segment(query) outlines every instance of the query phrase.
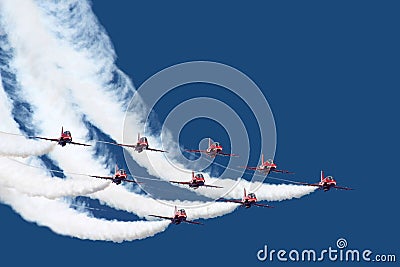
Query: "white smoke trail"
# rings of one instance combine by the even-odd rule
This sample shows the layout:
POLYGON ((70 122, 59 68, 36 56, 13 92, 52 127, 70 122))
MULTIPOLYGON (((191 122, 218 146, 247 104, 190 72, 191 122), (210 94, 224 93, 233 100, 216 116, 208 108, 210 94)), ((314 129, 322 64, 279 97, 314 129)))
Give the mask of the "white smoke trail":
POLYGON ((46 226, 56 233, 76 237, 82 239, 110 241, 117 242, 129 241, 146 238, 154 235, 165 230, 169 226, 169 221, 160 221, 154 222, 142 221, 126 222, 113 220, 109 221, 102 219, 98 219, 70 208, 68 203, 64 203, 59 201, 50 200, 42 197, 29 197, 14 190, 0 187, 0 200, 9 205, 26 220, 37 223, 40 226, 46 226))
MULTIPOLYGON (((253 183, 246 180, 242 179, 238 181, 230 179, 220 179, 210 178, 208 174, 204 174, 207 181, 211 181, 212 184, 220 186, 224 188, 231 188, 231 190, 225 194, 224 198, 229 198, 240 199, 243 195, 244 188, 249 193, 248 189, 253 185, 257 188, 256 194, 258 200, 276 201, 280 201, 289 200, 295 198, 299 198, 309 194, 315 191, 316 187, 307 186, 290 184, 271 184, 261 183, 257 182, 253 183)), ((205 196, 213 199, 218 198, 221 194, 220 190, 224 189, 215 189, 211 190, 207 188, 199 187, 195 192, 205 196)))
POLYGON ((0 156, 7 157, 20 157, 25 158, 31 156, 39 156, 44 155, 51 152, 55 148, 56 144, 41 143, 39 142, 15 136, 11 136, 4 134, 0 133, 1 137, 0 150, 0 156))
MULTIPOLYGON (((46 154, 53 150, 55 146, 54 144, 46 144, 40 143, 36 141, 27 139, 18 134, 12 135, 0 131, 0 156, 23 157, 27 157, 33 155, 37 155, 37 156, 46 154)), ((2 82, 0 85, 0 110, 1 130, 7 130, 11 133, 19 133, 18 126, 14 120, 9 120, 9 118, 12 118, 11 109, 12 106, 5 93, 2 82)), ((1 73, 0 75, 0 81, 2 81, 1 73)))
POLYGON ((42 169, 36 169, 6 158, 0 158, 0 186, 5 187, 9 187, 17 189, 20 192, 30 196, 43 196, 47 198, 52 199, 69 196, 79 196, 94 193, 104 189, 111 183, 92 179, 77 181, 70 178, 62 179, 48 176, 44 174, 42 169))
MULTIPOLYGON (((150 214, 159 214, 165 216, 172 216, 171 209, 172 206, 160 201, 147 196, 127 191, 124 187, 113 185, 102 191, 89 195, 91 198, 98 199, 104 204, 106 204, 111 207, 134 213, 140 217, 146 217, 150 214)), ((167 201, 179 207, 183 207, 190 210, 188 213, 188 217, 195 219, 199 218, 208 219, 224 215, 233 211, 237 206, 236 204, 228 203, 208 203, 197 201, 183 201, 178 200, 174 201, 167 201)))

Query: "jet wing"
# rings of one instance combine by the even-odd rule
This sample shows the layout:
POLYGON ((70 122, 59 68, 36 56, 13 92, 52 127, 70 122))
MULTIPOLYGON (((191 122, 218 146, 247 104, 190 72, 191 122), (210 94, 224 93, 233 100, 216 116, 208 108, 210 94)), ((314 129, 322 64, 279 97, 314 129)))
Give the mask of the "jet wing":
POLYGON ((250 170, 258 170, 258 167, 243 166, 239 166, 240 168, 244 168, 250 170))
POLYGON ((189 182, 184 182, 172 181, 168 181, 171 183, 181 184, 185 185, 189 185, 191 183, 189 182))
POLYGON ((127 182, 133 182, 131 183, 141 184, 141 182, 138 182, 134 180, 126 179, 122 179, 122 181, 127 182))
POLYGON ((74 142, 70 142, 70 144, 79 145, 86 146, 90 146, 92 145, 82 143, 74 142))
POLYGON ((190 149, 192 150, 186 150, 184 151, 195 153, 207 153, 207 151, 205 150, 196 150, 190 149))
POLYGON ((90 177, 99 178, 100 179, 104 179, 113 180, 113 177, 111 176, 94 176, 90 175, 90 177))
POLYGON ((156 149, 148 147, 146 150, 154 151, 159 152, 163 152, 168 153, 168 151, 156 149))
POLYGON ((280 173, 293 174, 295 173, 293 172, 292 172, 285 170, 271 169, 272 172, 280 173))
POLYGON ((30 138, 33 138, 45 140, 57 142, 60 140, 57 138, 48 138, 36 136, 34 136, 30 138))
POLYGON ((118 146, 128 147, 132 148, 136 148, 137 145, 123 144, 113 142, 109 142, 105 141, 96 140, 96 142, 108 144, 118 146))
POLYGON ((156 215, 149 215, 149 216, 163 219, 169 220, 173 220, 173 218, 172 217, 168 217, 156 215))
POLYGON ((274 207, 270 205, 257 203, 253 203, 252 205, 262 207, 270 208, 274 208, 274 207))
POLYGON ((295 182, 295 184, 305 185, 310 186, 315 186, 320 187, 322 186, 317 183, 312 184, 303 182, 295 182))
POLYGON ((205 187, 216 188, 223 188, 223 187, 211 185, 203 184, 205 185, 201 185, 205 187))
POLYGON ((239 156, 235 154, 231 154, 222 152, 218 152, 217 154, 222 156, 237 157, 239 156))
POLYGON ((221 198, 221 199, 216 200, 219 201, 230 202, 235 203, 242 204, 244 203, 240 200, 233 200, 221 198))
POLYGON ((200 225, 205 225, 202 223, 188 220, 184 220, 181 222, 187 222, 185 223, 200 225))
POLYGON ((124 144, 114 143, 114 145, 126 147, 135 148, 137 147, 137 145, 133 145, 132 143, 132 145, 128 144, 124 144))
POLYGON ((333 185, 334 188, 344 190, 354 190, 354 189, 346 187, 334 186, 333 185))

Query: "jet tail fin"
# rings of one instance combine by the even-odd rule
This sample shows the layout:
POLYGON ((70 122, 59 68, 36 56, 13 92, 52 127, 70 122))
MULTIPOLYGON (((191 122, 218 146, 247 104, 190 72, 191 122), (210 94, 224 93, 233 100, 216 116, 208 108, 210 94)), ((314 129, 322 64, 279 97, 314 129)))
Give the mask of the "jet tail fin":
POLYGON ((324 177, 324 173, 322 169, 321 172, 320 180, 323 181, 324 177))

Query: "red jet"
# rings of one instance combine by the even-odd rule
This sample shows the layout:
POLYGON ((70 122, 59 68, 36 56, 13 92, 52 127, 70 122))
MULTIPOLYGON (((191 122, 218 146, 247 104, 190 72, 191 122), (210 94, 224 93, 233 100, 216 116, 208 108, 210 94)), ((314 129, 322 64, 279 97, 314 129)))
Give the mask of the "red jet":
POLYGON ((245 166, 242 168, 245 168, 249 170, 253 170, 258 171, 267 175, 271 172, 282 173, 293 174, 295 173, 285 170, 279 170, 277 169, 277 165, 274 163, 272 159, 267 159, 269 160, 264 161, 264 156, 262 153, 261 164, 260 166, 254 167, 245 166))
POLYGON ((150 216, 163 219, 171 220, 171 223, 177 225, 183 222, 192 224, 203 225, 202 223, 188 220, 187 219, 186 211, 183 209, 177 210, 177 209, 176 205, 175 208, 174 217, 169 217, 154 215, 148 215, 150 216))
POLYGON ((316 186, 320 188, 318 189, 323 189, 325 193, 327 191, 328 191, 332 188, 340 189, 345 190, 354 190, 351 188, 337 186, 337 184, 334 178, 331 176, 324 177, 324 173, 322 169, 321 171, 321 176, 320 181, 321 182, 313 184, 303 183, 300 184, 311 186, 316 186))
POLYGON ((89 177, 112 180, 112 182, 118 185, 121 184, 122 181, 126 182, 130 182, 138 184, 139 182, 134 181, 136 180, 132 180, 128 179, 128 175, 124 169, 118 169, 118 167, 116 164, 115 168, 115 172, 113 176, 92 176, 92 175, 89 177))
POLYGON ((45 140, 52 141, 56 142, 63 147, 67 144, 81 145, 84 146, 92 146, 88 144, 79 143, 75 142, 72 141, 72 136, 70 131, 63 131, 63 127, 62 126, 61 132, 61 136, 58 138, 48 138, 36 136, 31 137, 34 138, 45 140))
POLYGON ((269 205, 256 203, 257 201, 256 195, 254 193, 250 193, 246 195, 246 191, 244 188, 244 195, 242 199, 240 200, 218 199, 221 201, 237 203, 241 204, 242 207, 249 208, 254 205, 255 206, 270 208, 272 208, 274 207, 269 205))
POLYGON ((216 155, 225 156, 237 156, 239 155, 231 154, 230 154, 222 152, 223 149, 219 142, 211 142, 211 138, 209 138, 209 147, 205 150, 186 150, 187 152, 191 152, 204 153, 212 158, 216 157, 216 155))
POLYGON ((169 181, 172 183, 187 185, 189 185, 190 188, 197 189, 201 186, 215 188, 222 188, 224 187, 209 185, 205 184, 205 179, 203 175, 204 174, 199 173, 195 175, 194 176, 194 172, 192 172, 192 177, 191 181, 187 182, 169 181))
POLYGON ((123 146, 132 148, 139 153, 140 153, 145 150, 147 150, 159 152, 167 152, 167 151, 151 148, 149 146, 148 141, 146 137, 140 137, 140 133, 138 133, 138 138, 137 143, 132 145, 126 144, 116 144, 119 146, 123 146))

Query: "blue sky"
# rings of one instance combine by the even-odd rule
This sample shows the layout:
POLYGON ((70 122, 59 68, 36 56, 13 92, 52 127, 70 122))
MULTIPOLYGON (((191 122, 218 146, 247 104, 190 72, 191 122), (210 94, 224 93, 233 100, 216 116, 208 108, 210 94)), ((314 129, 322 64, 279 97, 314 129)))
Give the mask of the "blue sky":
MULTIPOLYGON (((196 60, 210 60, 233 66, 252 78, 262 90, 272 109, 277 129, 276 161, 285 168, 296 171, 295 179, 316 182, 321 169, 336 178, 339 183, 357 189, 350 192, 343 191, 317 192, 297 200, 274 203, 275 209, 240 209, 223 217, 205 221, 204 228, 190 225, 170 226, 165 232, 144 240, 117 244, 102 242, 84 241, 54 234, 49 230, 24 221, 7 206, 0 205, 0 234, 4 253, 3 261, 19 265, 35 262, 48 266, 56 264, 63 266, 73 265, 148 264, 153 265, 170 264, 175 261, 196 266, 219 263, 227 265, 249 264, 253 266, 268 264, 284 265, 289 263, 259 263, 255 253, 266 244, 275 249, 308 248, 322 249, 334 245, 338 238, 345 237, 350 247, 362 249, 368 248, 378 253, 396 253, 399 258, 398 240, 397 191, 400 184, 396 168, 398 159, 398 124, 399 54, 398 17, 399 4, 393 1, 379 2, 368 1, 302 2, 296 1, 272 2, 258 5, 204 2, 194 5, 184 3, 164 4, 93 1, 94 12, 109 34, 118 56, 117 66, 130 76, 137 87, 156 72, 174 64, 196 60)), ((170 102, 159 105, 160 116, 170 108, 170 102)), ((196 129, 186 129, 188 137, 199 138, 196 129)))

